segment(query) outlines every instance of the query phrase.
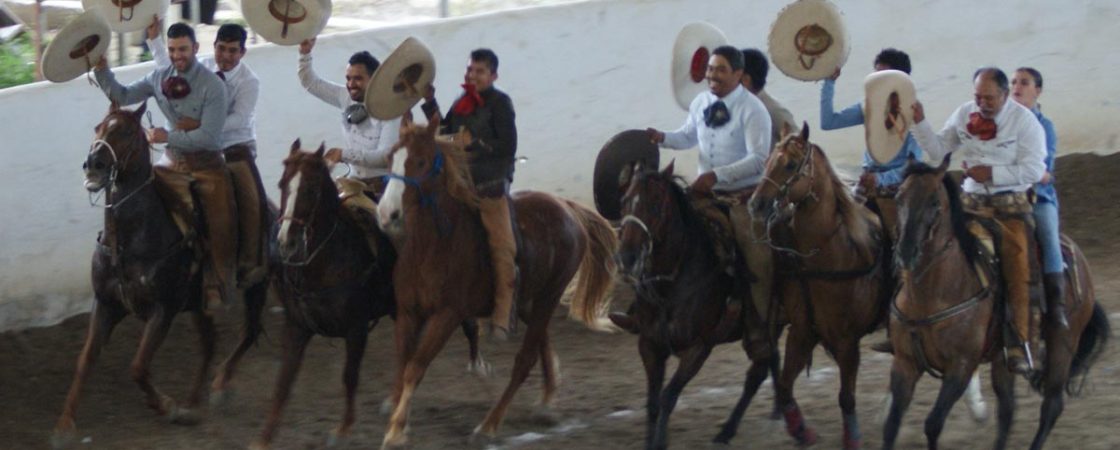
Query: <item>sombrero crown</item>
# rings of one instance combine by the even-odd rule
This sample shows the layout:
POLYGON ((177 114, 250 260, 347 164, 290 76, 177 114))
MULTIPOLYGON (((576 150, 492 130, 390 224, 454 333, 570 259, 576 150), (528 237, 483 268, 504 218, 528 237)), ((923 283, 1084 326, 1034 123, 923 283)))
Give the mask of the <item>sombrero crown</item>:
POLYGON ((142 30, 152 23, 153 15, 164 17, 170 4, 170 0, 82 0, 82 6, 87 11, 97 9, 101 10, 108 25, 114 33, 122 33, 142 30))
POLYGON ((915 88, 909 76, 904 72, 896 70, 883 70, 874 72, 866 77, 864 83, 866 96, 864 104, 865 130, 868 150, 873 159, 884 164, 894 159, 904 144, 913 122, 912 106, 916 101, 915 88))
POLYGON ((842 14, 838 7, 827 0, 798 0, 783 9, 773 24, 768 39, 770 57, 775 66, 788 76, 802 81, 815 81, 829 77, 846 62, 850 49, 849 37, 844 24, 842 14))
POLYGON ((316 37, 325 27, 331 13, 331 0, 242 0, 241 7, 243 16, 250 27, 259 35, 270 42, 280 45, 296 45, 305 40, 316 37))
POLYGON ((371 116, 380 120, 390 120, 401 116, 422 99, 424 90, 435 78, 435 62, 431 52, 418 38, 408 37, 386 59, 373 75, 365 92, 364 103, 371 116))

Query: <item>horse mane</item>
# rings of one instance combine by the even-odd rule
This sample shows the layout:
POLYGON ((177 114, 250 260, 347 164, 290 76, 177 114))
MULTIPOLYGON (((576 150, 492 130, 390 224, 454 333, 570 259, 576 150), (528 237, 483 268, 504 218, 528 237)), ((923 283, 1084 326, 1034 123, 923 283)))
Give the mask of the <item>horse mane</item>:
MULTIPOLYGON (((652 176, 665 183, 671 199, 677 206, 680 212, 682 221, 687 229, 692 230, 704 226, 699 215, 688 196, 686 189, 687 181, 682 177, 677 175, 667 174, 656 171, 652 171, 645 176, 652 176)), ((701 233, 693 236, 702 236, 705 234, 701 233)))
POLYGON ((817 153, 823 163, 822 167, 828 177, 833 189, 836 202, 837 213, 842 223, 848 231, 851 239, 858 248, 870 248, 873 243, 868 217, 864 213, 863 206, 855 201, 851 194, 848 186, 844 184, 832 166, 825 153, 818 145, 809 143, 810 151, 817 153))
MULTIPOLYGON (((961 187, 946 173, 942 174, 941 181, 942 185, 947 192, 951 222, 954 236, 957 240, 969 264, 973 266, 980 247, 979 239, 967 229, 967 221, 972 217, 964 210, 961 198, 961 187)), ((935 175, 940 171, 939 167, 916 161, 909 163, 902 176, 904 180, 910 176, 923 175, 935 175)))
MULTIPOLYGON (((449 136, 432 136, 434 151, 442 152, 444 161, 443 168, 447 185, 447 193, 453 198, 467 205, 470 210, 478 210, 479 199, 470 171, 469 160, 469 154, 466 148, 467 144, 449 136)), ((411 124, 404 129, 399 147, 407 147, 411 144, 421 142, 429 137, 426 125, 411 124)))

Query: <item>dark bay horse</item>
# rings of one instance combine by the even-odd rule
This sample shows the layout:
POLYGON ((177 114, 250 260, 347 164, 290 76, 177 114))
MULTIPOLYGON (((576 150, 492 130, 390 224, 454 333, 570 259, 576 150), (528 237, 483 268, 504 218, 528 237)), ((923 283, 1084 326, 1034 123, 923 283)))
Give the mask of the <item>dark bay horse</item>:
MULTIPOLYGON (((192 424, 200 420, 196 409, 206 393, 205 386, 215 347, 216 334, 211 313, 207 311, 202 289, 202 253, 197 242, 184 236, 174 222, 156 190, 148 142, 141 121, 146 104, 134 111, 122 110, 113 103, 108 114, 95 129, 96 136, 84 165, 87 189, 91 192, 105 191, 104 222, 92 260, 92 282, 95 295, 86 342, 78 359, 76 373, 52 438, 55 447, 70 446, 76 429, 74 417, 82 388, 100 352, 116 325, 128 314, 133 314, 146 322, 138 351, 130 366, 131 376, 145 394, 147 405, 161 415, 169 416, 174 423, 192 424), (189 312, 200 335, 201 364, 186 403, 181 405, 155 387, 150 378, 149 366, 156 351, 162 343, 175 316, 181 312, 189 312)), ((261 328, 260 315, 266 298, 267 284, 262 282, 245 291, 245 320, 241 340, 235 351, 223 364, 213 384, 215 399, 225 390, 240 358, 255 341, 261 328)))
MULTIPOLYGON (((343 372, 346 400, 342 422, 330 433, 329 444, 336 444, 348 437, 355 419, 355 399, 361 362, 364 355, 369 333, 382 317, 396 315, 392 271, 397 258, 395 249, 387 236, 374 229, 374 245, 369 244, 367 230, 342 203, 329 170, 340 160, 341 151, 334 148, 327 153, 322 145, 316 152, 302 151, 297 139, 291 146, 279 185, 281 192, 281 213, 276 230, 279 256, 274 272, 280 298, 285 310, 284 355, 269 416, 253 448, 267 448, 271 443, 303 358, 304 352, 314 334, 345 339, 346 361, 343 372)), ((470 343, 472 368, 485 364, 478 355, 478 329, 474 321, 463 321, 463 327, 470 343)))
MULTIPOLYGON (((630 311, 639 327, 639 348, 647 378, 647 420, 646 447, 650 449, 667 449, 669 418, 684 387, 699 371, 716 345, 742 340, 744 333, 744 322, 738 318, 725 318, 727 298, 733 295, 746 296, 746 280, 736 280, 726 270, 715 252, 713 240, 677 177, 673 176, 673 163, 661 172, 645 167, 643 161, 632 165, 630 183, 622 200, 622 215, 618 254, 620 274, 637 292, 636 300, 630 311), (681 361, 668 386, 664 385, 667 358, 677 355, 681 361), (729 320, 733 327, 720 326, 729 320)), ((742 396, 715 441, 726 444, 734 436, 746 408, 771 368, 776 376, 778 359, 776 350, 765 354, 747 354, 753 360, 746 374, 742 396)))
MULTIPOLYGON (((970 377, 982 361, 991 360, 991 379, 999 401, 997 449, 1005 449, 1015 408, 1014 379, 1002 354, 1001 309, 997 301, 999 262, 987 260, 978 240, 967 228, 967 215, 962 211, 959 186, 945 174, 950 160, 948 155, 938 168, 912 162, 897 197, 900 235, 895 260, 903 286, 892 306, 890 325, 894 354, 890 384, 893 401, 884 429, 884 448, 893 448, 901 420, 910 402, 916 382, 926 372, 943 379, 938 398, 924 425, 929 448, 935 448, 949 410, 961 395, 970 377)), ((1063 392, 1074 394, 1111 333, 1106 312, 1096 303, 1087 261, 1077 246, 1065 237, 1063 244, 1067 249, 1066 297, 1069 330, 1044 322, 1041 329, 1045 347, 1044 364, 1032 383, 1044 395, 1039 424, 1031 449, 1041 449, 1064 406, 1063 392)))
POLYGON ((889 261, 889 246, 876 216, 853 199, 819 147, 810 143, 807 124, 799 134, 788 134, 776 147, 768 160, 764 178, 750 200, 751 213, 758 220, 766 218, 772 246, 778 250, 777 288, 789 327, 782 374, 776 385, 776 395, 785 415, 787 430, 801 445, 816 441, 816 434, 807 424, 792 394, 796 377, 809 363, 814 347, 820 342, 839 365, 841 380, 839 401, 844 423, 843 448, 859 448, 861 442, 855 399, 855 386, 860 360, 859 342, 861 337, 874 331, 884 319, 889 297, 893 294, 894 284, 889 261))
MULTIPOLYGON (((464 139, 446 141, 435 137, 440 124, 437 114, 426 127, 404 122, 399 148, 393 156, 394 175, 379 206, 378 214, 384 228, 393 228, 392 222, 403 220, 403 241, 394 275, 398 312, 395 338, 398 362, 392 400, 394 407, 383 444, 384 448, 406 445, 409 409, 418 385, 428 367, 458 323, 471 318, 489 316, 493 307, 493 281, 486 235, 477 212, 478 200, 469 174, 464 139)), ((579 274, 569 313, 593 328, 605 322, 604 315, 609 303, 608 293, 613 277, 613 256, 617 239, 609 223, 595 212, 569 201, 541 192, 517 192, 512 199, 523 244, 519 251, 520 286, 517 295, 517 317, 527 325, 522 344, 516 358, 508 386, 473 435, 485 439, 495 436, 513 396, 539 358, 543 364, 544 384, 541 406, 548 407, 556 390, 558 362, 551 348, 548 326, 566 288, 578 270, 579 274)))

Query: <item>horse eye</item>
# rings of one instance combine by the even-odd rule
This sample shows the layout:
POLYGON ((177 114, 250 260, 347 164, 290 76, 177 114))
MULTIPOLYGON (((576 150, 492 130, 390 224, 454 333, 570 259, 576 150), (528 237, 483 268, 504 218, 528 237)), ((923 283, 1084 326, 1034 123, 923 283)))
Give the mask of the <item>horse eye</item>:
POLYGON ((791 161, 792 162, 788 162, 785 166, 785 170, 792 171, 796 169, 796 165, 791 161))

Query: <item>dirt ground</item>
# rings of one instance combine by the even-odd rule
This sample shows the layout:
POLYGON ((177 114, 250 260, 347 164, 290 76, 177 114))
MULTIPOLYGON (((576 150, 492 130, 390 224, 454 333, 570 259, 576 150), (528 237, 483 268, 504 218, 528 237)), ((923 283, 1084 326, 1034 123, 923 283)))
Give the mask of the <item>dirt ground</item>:
MULTIPOLYGON (((77 412, 79 449, 151 449, 244 448, 258 432, 268 407, 279 364, 280 312, 272 304, 266 322, 267 335, 248 355, 235 379, 236 399, 223 409, 207 409, 203 423, 192 427, 173 425, 149 412, 126 372, 140 335, 140 322, 128 318, 118 328, 90 378, 77 412)), ((536 419, 530 412, 540 394, 538 370, 516 398, 494 448, 640 448, 644 434, 644 378, 633 335, 595 333, 558 315, 552 333, 561 364, 562 381, 553 420, 536 419)), ((0 447, 19 449, 45 448, 73 373, 75 360, 84 339, 87 318, 84 314, 53 327, 0 333, 0 447)), ((414 449, 461 448, 507 381, 516 343, 484 343, 483 352, 496 369, 495 377, 485 379, 465 375, 466 341, 456 335, 433 364, 416 397, 410 428, 414 449)), ((1113 177, 1120 172, 1120 153, 1107 156, 1080 154, 1060 158, 1058 176, 1064 231, 1078 240, 1091 263, 1099 297, 1116 327, 1120 321, 1120 265, 1112 256, 1120 243, 1113 232, 1120 221, 1120 186, 1113 177)), ((276 449, 320 449, 341 415, 343 394, 341 384, 344 349, 341 341, 318 338, 310 348, 276 442, 276 449)), ((672 448, 705 447, 737 399, 747 362, 738 344, 719 347, 696 379, 688 386, 670 424, 672 448)), ((1120 449, 1120 435, 1110 432, 1119 419, 1120 355, 1111 344, 1093 368, 1084 396, 1070 400, 1049 442, 1053 449, 1120 449)), ((357 426, 345 448, 379 447, 387 419, 377 409, 390 388, 393 324, 386 320, 372 332, 362 371, 357 426)), ((840 442, 842 430, 837 402, 838 376, 835 364, 818 349, 811 374, 799 378, 796 393, 804 412, 820 434, 819 448, 835 448, 840 442)), ((857 403, 866 448, 879 447, 890 358, 865 349, 882 336, 880 332, 865 339, 857 403)), ((152 366, 156 383, 180 400, 197 365, 195 335, 186 318, 179 318, 152 366)), ((745 417, 735 448, 793 448, 782 424, 767 419, 773 396, 768 381, 745 417)), ((945 449, 989 448, 995 436, 994 418, 983 424, 974 423, 962 405, 951 414, 941 441, 945 449)), ((918 395, 907 414, 899 442, 901 448, 924 448, 922 423, 933 402, 938 383, 927 377, 918 385, 918 395)), ((1010 448, 1027 448, 1037 423, 1040 399, 1019 382, 1019 407, 1010 448)), ((240 319, 236 310, 219 313, 220 356, 232 348, 240 319)), ((630 300, 626 288, 618 288, 615 309, 624 309, 630 300)), ((984 369, 985 393, 993 414, 995 405, 984 369)))

